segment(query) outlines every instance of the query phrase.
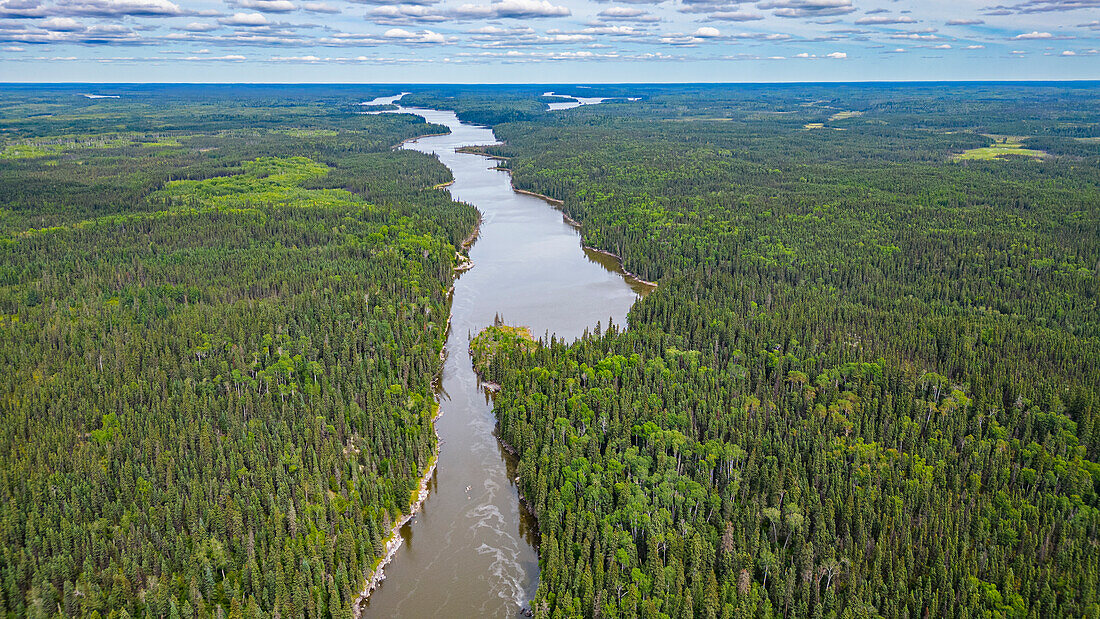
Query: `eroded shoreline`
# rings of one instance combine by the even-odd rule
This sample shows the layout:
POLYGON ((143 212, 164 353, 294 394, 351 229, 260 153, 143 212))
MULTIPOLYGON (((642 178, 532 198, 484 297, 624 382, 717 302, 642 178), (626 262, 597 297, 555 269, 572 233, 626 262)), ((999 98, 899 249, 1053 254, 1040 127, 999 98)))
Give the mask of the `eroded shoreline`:
MULTIPOLYGON (((429 464, 419 482, 416 501, 410 506, 410 511, 395 522, 385 540, 383 555, 373 569, 362 590, 352 606, 353 618, 358 619, 362 616, 363 606, 369 598, 371 593, 378 587, 385 578, 384 569, 393 559, 402 542, 400 531, 419 511, 429 494, 429 486, 431 478, 435 473, 438 460, 438 446, 436 452, 432 455, 429 464)), ((441 407, 432 420, 434 433, 435 421, 442 415, 441 407)), ((437 444, 439 437, 436 432, 437 444)))

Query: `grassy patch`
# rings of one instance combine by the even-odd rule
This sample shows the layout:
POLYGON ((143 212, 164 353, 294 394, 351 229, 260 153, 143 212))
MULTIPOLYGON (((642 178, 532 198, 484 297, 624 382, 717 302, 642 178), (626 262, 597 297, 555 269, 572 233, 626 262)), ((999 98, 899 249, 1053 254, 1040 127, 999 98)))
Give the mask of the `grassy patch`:
POLYGON ((989 136, 995 140, 991 146, 971 149, 955 156, 954 160, 958 161, 965 160, 992 160, 1009 156, 1019 156, 1035 158, 1043 158, 1048 156, 1047 152, 1024 148, 1020 138, 1011 136, 989 136))
POLYGON ((829 119, 829 121, 837 121, 862 116, 864 112, 858 111, 842 111, 832 115, 829 119))
POLYGON ((23 159, 43 157, 51 153, 50 151, 40 146, 32 144, 12 144, 4 147, 0 152, 0 159, 23 159))
POLYGON ((163 189, 152 194, 152 198, 167 199, 173 204, 192 206, 197 202, 207 206, 236 207, 248 207, 257 203, 268 204, 292 203, 299 206, 314 206, 340 204, 361 201, 354 194, 341 190, 311 190, 300 187, 303 182, 321 176, 328 170, 327 166, 303 157, 280 158, 276 157, 263 157, 242 164, 245 174, 217 177, 201 180, 184 180, 167 182, 163 189))

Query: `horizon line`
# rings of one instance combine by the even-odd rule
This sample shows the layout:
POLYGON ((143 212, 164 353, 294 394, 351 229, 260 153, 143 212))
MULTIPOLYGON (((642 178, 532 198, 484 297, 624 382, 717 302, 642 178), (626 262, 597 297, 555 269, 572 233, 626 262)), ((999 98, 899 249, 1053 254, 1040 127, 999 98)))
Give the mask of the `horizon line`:
POLYGON ((738 81, 692 82, 661 81, 653 82, 560 82, 360 82, 321 81, 315 82, 240 81, 178 82, 46 81, 0 81, 0 86, 66 86, 70 85, 153 86, 230 86, 234 85, 263 86, 565 86, 703 86, 740 85, 795 85, 802 84, 825 85, 900 84, 1100 84, 1100 77, 1087 79, 1002 79, 888 80, 831 80, 813 81, 801 80, 779 81, 738 81))

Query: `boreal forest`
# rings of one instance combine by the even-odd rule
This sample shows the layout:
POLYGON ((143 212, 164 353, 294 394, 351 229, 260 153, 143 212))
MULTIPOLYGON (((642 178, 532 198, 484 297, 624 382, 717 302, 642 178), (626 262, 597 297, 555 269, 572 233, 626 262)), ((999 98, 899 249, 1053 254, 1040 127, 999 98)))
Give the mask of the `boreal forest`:
POLYGON ((654 91, 643 105, 610 102, 543 119, 464 95, 459 110, 495 126, 517 186, 563 200, 566 214, 583 224, 584 243, 622 255, 627 269, 659 284, 630 314, 629 325, 604 325, 578 343, 551 341, 534 348, 490 331, 478 341, 485 376, 503 386, 495 401, 502 439, 520 452, 520 488, 540 519, 542 569, 535 614, 548 617, 1018 617, 1097 616, 1100 569, 1100 368, 1100 107, 1096 89, 933 85, 925 87, 774 87, 654 91), (962 159, 959 155, 1013 140, 1038 153, 962 159))
POLYGON ((447 169, 429 156, 390 149, 406 138, 441 130, 409 115, 354 115, 345 105, 350 94, 227 89, 215 96, 197 89, 168 89, 127 103, 75 100, 71 93, 5 92, 0 104, 6 130, 0 158, 0 374, 4 396, 0 403, 0 614, 16 617, 347 617, 365 577, 381 556, 390 525, 403 513, 435 451, 433 379, 440 368, 456 249, 476 224, 477 212, 432 188, 451 179, 447 169))
MULTIPOLYGON (((461 120, 492 127, 501 143, 477 148, 511 173, 515 188, 551 197, 579 228, 583 244, 621 257, 623 269, 657 285, 634 305, 624 324, 603 320, 576 342, 501 322, 471 336, 474 365, 490 389, 500 439, 516 456, 516 483, 538 526, 538 587, 529 611, 539 618, 916 617, 1100 617, 1100 87, 1095 84, 914 84, 600 86, 583 92, 607 101, 551 113, 544 92, 565 87, 409 86, 402 105, 455 111, 461 120)), ((443 191, 452 174, 436 157, 392 148, 408 138, 447 131, 410 114, 363 114, 358 102, 401 90, 381 87, 120 87, 121 99, 86 99, 73 87, 0 86, 0 615, 14 617, 352 617, 364 582, 383 558, 392 525, 406 515, 438 448, 434 427, 453 283, 480 214, 443 191)))

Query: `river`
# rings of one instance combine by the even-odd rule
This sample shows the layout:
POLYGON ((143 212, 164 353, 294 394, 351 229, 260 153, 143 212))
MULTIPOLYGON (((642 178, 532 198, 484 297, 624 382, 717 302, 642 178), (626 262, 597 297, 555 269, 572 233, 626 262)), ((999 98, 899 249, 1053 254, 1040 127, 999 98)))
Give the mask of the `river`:
MULTIPOLYGON (((565 98, 565 101, 548 103, 549 111, 558 111, 570 109, 584 105, 594 105, 602 103, 611 99, 610 97, 584 97, 573 95, 565 95, 551 91, 543 93, 542 97, 558 97, 565 98)), ((627 97, 626 101, 638 101, 641 97, 627 97)))
MULTIPOLYGON (((468 350, 469 339, 500 316, 509 324, 529 326, 536 337, 549 333, 574 339, 598 322, 624 324, 629 307, 649 289, 637 282, 627 283, 615 259, 583 248, 577 230, 564 220, 562 213, 540 198, 514 192, 508 172, 495 169, 492 158, 456 152, 460 147, 496 143, 492 129, 461 123, 452 111, 400 108, 397 112, 413 113, 451 129, 450 135, 425 137, 405 143, 402 147, 436 155, 452 172, 455 182, 448 188, 454 199, 474 205, 483 214, 478 238, 468 252, 474 266, 456 279, 451 308, 451 323, 439 395, 441 416, 435 421, 440 444, 437 465, 428 485, 429 493, 420 511, 400 531, 401 545, 384 571, 385 578, 363 605, 363 617, 516 617, 532 598, 538 585, 537 525, 520 504, 513 459, 494 436, 496 422, 488 396, 473 370, 468 350)), ((369 101, 373 106, 398 100, 399 96, 369 101)))

